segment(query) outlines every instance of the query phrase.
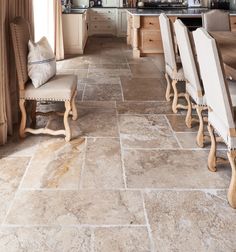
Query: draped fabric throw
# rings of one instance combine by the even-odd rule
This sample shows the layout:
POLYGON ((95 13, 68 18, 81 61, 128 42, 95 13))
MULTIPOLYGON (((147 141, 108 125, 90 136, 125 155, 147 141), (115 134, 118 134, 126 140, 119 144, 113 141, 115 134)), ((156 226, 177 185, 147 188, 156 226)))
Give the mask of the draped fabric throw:
POLYGON ((10 22, 17 16, 21 16, 28 20, 32 25, 33 29, 33 13, 32 0, 1 0, 0 15, 0 145, 7 142, 7 135, 12 134, 13 128, 12 130, 13 123, 18 122, 18 86, 15 65, 13 50, 10 31, 10 22))

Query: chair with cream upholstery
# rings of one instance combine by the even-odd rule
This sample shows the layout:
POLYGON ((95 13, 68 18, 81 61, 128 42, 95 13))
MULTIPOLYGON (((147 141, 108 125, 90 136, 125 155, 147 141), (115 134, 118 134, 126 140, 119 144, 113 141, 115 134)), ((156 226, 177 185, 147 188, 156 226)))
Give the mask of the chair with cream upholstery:
MULTIPOLYGON (((205 29, 200 28, 193 32, 193 33, 200 70, 205 92, 209 112, 208 113, 208 128, 211 139, 211 147, 208 158, 208 168, 212 171, 216 171, 216 164, 218 160, 216 157, 216 143, 215 132, 219 135, 226 144, 228 148, 227 154, 232 170, 232 174, 228 194, 228 201, 233 208, 236 208, 236 166, 235 162, 236 154, 236 120, 233 108, 235 101, 233 103, 231 97, 236 98, 230 94, 235 92, 235 90, 230 90, 229 86, 226 82, 224 70, 220 55, 215 40, 209 35, 205 29)), ((235 81, 234 84, 236 86, 235 81)))
POLYGON ((185 81, 186 81, 186 99, 188 103, 188 109, 185 121, 187 126, 187 127, 191 128, 194 118, 192 118, 192 108, 195 108, 197 112, 199 121, 199 127, 197 137, 197 144, 201 147, 203 147, 204 141, 204 119, 202 115, 203 110, 207 109, 205 96, 204 95, 204 91, 202 87, 198 69, 196 64, 196 60, 193 51, 192 43, 190 39, 190 35, 187 27, 183 24, 181 20, 177 19, 174 24, 175 33, 179 50, 181 60, 183 68, 185 81))
POLYGON ((19 16, 11 23, 11 29, 15 58, 19 88, 19 104, 21 112, 20 137, 25 137, 25 133, 40 134, 65 135, 65 140, 70 142, 71 134, 68 118, 69 114, 72 114, 72 119, 77 120, 77 112, 75 104, 75 99, 77 91, 77 75, 57 75, 46 83, 38 88, 35 89, 29 78, 27 68, 28 46, 28 42, 31 37, 29 23, 19 16), (47 115, 52 113, 50 112, 46 113, 36 112, 37 101, 53 101, 64 102, 65 106, 65 112, 63 113, 64 119, 64 125, 65 129, 59 130, 52 130, 48 128, 40 128, 36 129, 33 127, 27 127, 27 118, 25 105, 26 101, 30 101, 32 103, 31 120, 31 126, 35 126, 36 122, 36 115, 47 115))
POLYGON ((163 45, 165 64, 165 77, 167 81, 166 98, 167 101, 170 101, 170 96, 174 96, 172 105, 172 109, 174 113, 177 113, 178 108, 187 109, 187 107, 182 105, 183 104, 178 104, 178 98, 181 97, 185 97, 185 93, 178 93, 177 86, 175 86, 179 83, 183 85, 184 77, 183 69, 180 63, 177 63, 176 58, 173 35, 173 32, 169 18, 163 13, 161 13, 159 17, 160 26, 163 45), (174 93, 175 94, 171 94, 171 90, 170 77, 172 80, 172 86, 174 93))
POLYGON ((230 25, 230 17, 228 12, 216 9, 217 10, 212 10, 208 12, 202 14, 202 26, 208 31, 229 31, 231 30, 230 25))

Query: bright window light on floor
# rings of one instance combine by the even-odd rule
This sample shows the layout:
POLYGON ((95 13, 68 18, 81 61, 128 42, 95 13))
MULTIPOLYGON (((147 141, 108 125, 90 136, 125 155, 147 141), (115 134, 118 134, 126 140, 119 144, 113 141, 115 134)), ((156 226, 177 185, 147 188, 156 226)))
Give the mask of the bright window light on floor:
POLYGON ((42 38, 44 36, 47 38, 53 50, 54 50, 55 39, 54 36, 54 27, 55 21, 53 7, 54 1, 50 0, 33 0, 34 10, 34 14, 35 40, 36 42, 42 38))

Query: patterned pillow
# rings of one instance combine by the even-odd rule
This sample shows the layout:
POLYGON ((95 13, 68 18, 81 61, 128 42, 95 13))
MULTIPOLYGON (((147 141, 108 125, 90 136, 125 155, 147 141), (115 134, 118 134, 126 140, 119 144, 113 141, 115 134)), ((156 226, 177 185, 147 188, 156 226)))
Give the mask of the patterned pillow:
POLYGON ((28 74, 35 88, 39 87, 45 83, 56 74, 56 63, 55 56, 51 47, 50 46, 46 37, 42 37, 37 43, 35 43, 30 40, 28 43, 29 52, 28 57, 28 74))

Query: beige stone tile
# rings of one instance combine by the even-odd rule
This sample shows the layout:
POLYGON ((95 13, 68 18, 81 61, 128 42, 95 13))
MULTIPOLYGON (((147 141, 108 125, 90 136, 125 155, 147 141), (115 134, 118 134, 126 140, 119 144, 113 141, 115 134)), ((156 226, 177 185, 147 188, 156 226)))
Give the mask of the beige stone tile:
POLYGON ((124 187, 123 177, 123 173, 121 159, 120 147, 120 143, 119 139, 113 139, 103 138, 101 139, 98 138, 94 139, 88 139, 86 153, 86 157, 84 169, 83 173, 82 182, 83 188, 99 188, 97 189, 106 188, 110 189, 115 188, 120 188, 124 187))
POLYGON ((100 78, 88 78, 80 79, 79 78, 78 83, 91 85, 106 84, 120 84, 120 78, 118 77, 108 77, 104 76, 100 78))
POLYGON ((81 102, 77 102, 78 110, 94 109, 93 110, 106 112, 111 113, 111 112, 115 113, 116 111, 116 102, 114 101, 85 101, 81 102))
POLYGON ((118 77, 131 77, 131 71, 128 69, 89 69, 88 76, 88 78, 103 78, 104 76, 107 77, 111 78, 118 77))
POLYGON ((22 184, 22 188, 33 188, 37 189, 42 188, 61 188, 78 189, 79 185, 80 178, 80 174, 83 164, 84 157, 85 151, 85 139, 79 138, 66 143, 64 139, 50 139, 41 143, 36 154, 34 156, 27 171, 22 184))
POLYGON ((40 252, 47 252, 70 251, 91 252, 91 232, 89 228, 65 227, 20 227, 16 228, 0 228, 0 252, 23 252, 27 251, 40 252))
POLYGON ((123 91, 125 101, 165 101, 165 89, 162 80, 157 78, 128 78, 122 77, 121 79, 121 83, 123 91))
POLYGON ((78 78, 87 78, 88 70, 89 69, 66 69, 62 68, 64 69, 58 70, 58 74, 67 74, 71 75, 72 74, 77 75, 78 78))
POLYGON ((224 189, 228 187, 231 176, 231 170, 229 165, 225 165, 218 168, 218 171, 214 173, 209 171, 207 167, 207 163, 208 151, 175 150, 124 150, 124 163, 126 174, 127 186, 131 188, 189 188, 194 189, 217 188, 224 189))
POLYGON ((153 102, 152 101, 148 102, 134 102, 130 101, 120 102, 118 100, 117 105, 117 110, 119 114, 172 114, 173 112, 172 113, 171 103, 163 101, 153 102))
POLYGON ((90 63, 89 68, 92 72, 92 69, 129 69, 129 65, 126 63, 121 63, 119 64, 91 64, 90 63))
POLYGON ((178 144, 164 116, 162 115, 120 115, 119 118, 120 136, 123 147, 132 148, 179 148, 178 144))
MULTIPOLYGON (((13 137, 10 137, 8 140, 7 144, 0 146, 0 156, 32 156, 35 152, 36 151, 38 146, 37 144, 40 142, 41 138, 40 136, 27 135, 27 137, 23 139, 21 139, 18 137, 18 133, 15 132, 13 137)), ((14 130, 18 132, 18 128, 14 130)))
POLYGON ((88 69, 89 66, 90 65, 84 62, 82 57, 81 56, 77 56, 75 57, 71 57, 73 58, 66 59, 62 61, 57 62, 57 69, 61 70, 62 69, 76 69, 74 70, 83 69, 88 69))
MULTIPOLYGON (((175 134, 178 139, 178 140, 183 148, 192 149, 197 149, 195 148, 202 149, 197 145, 196 140, 197 132, 188 132, 178 133, 178 132, 175 134)), ((217 149, 222 149, 226 150, 227 149, 226 145, 222 143, 218 143, 217 145, 217 149)), ((208 142, 207 140, 204 145, 204 148, 210 149, 210 138, 208 142)), ((208 135, 208 132, 205 132, 206 135, 208 135)))
POLYGON ((133 77, 146 78, 158 78, 163 77, 163 75, 159 70, 155 64, 152 63, 154 62, 148 61, 145 62, 133 64, 129 64, 131 71, 133 75, 133 77))
POLYGON ((23 191, 17 194, 17 196, 6 220, 5 224, 30 225, 75 225, 80 224, 103 225, 131 225, 144 224, 144 217, 142 201, 140 192, 132 191, 108 191, 88 190, 76 191, 62 190, 58 191, 54 190, 52 191, 23 191))
POLYGON ((219 198, 212 194, 196 191, 189 192, 185 191, 179 192, 168 191, 164 192, 151 192, 146 194, 145 199, 147 213, 152 230, 152 234, 156 247, 156 251, 230 251, 234 251, 236 247, 236 242, 235 238, 236 232, 236 225, 235 210, 229 207, 228 203, 223 201, 219 198))
POLYGON ((158 68, 160 71, 165 72, 165 65, 164 58, 164 54, 159 54, 151 57, 152 62, 154 62, 154 63, 158 68))
POLYGON ((127 228, 129 227, 124 227, 122 228, 99 228, 95 229, 95 247, 94 251, 97 252, 119 252, 123 251, 128 252, 149 252, 150 250, 149 240, 147 230, 145 227, 135 227, 127 228))
POLYGON ((1 224, 7 212, 17 190, 30 159, 31 158, 25 157, 1 157, 0 155, 0 222, 1 224))
POLYGON ((101 85, 86 85, 83 99, 84 101, 88 100, 101 101, 111 101, 109 100, 116 101, 121 101, 122 99, 122 95, 121 86, 119 85, 106 85, 99 84, 101 85))
POLYGON ((168 119, 172 128, 175 132, 197 132, 198 130, 198 123, 194 122, 193 121, 192 128, 188 128, 185 123, 185 115, 176 114, 174 115, 167 115, 167 119, 168 119))

